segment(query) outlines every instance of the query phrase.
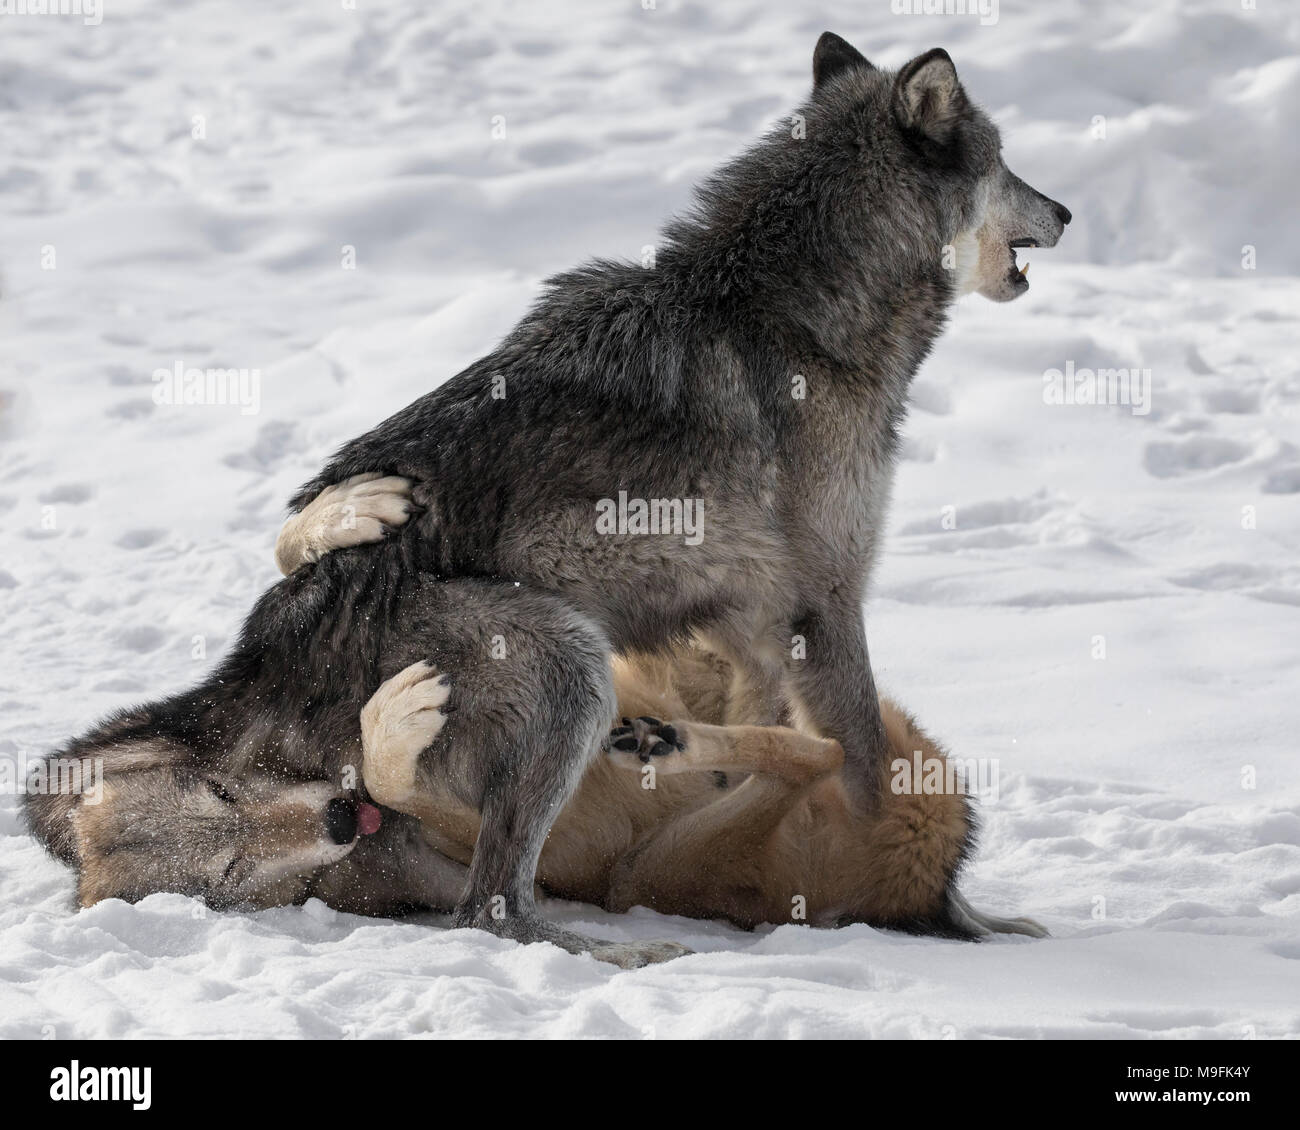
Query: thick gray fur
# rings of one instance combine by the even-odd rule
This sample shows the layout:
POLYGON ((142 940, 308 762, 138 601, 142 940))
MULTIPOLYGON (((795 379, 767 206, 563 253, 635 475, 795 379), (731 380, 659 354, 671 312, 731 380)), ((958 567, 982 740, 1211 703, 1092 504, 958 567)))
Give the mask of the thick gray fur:
MULTIPOLYGON (((866 804, 877 791, 884 740, 861 611, 887 508, 910 381, 942 329, 959 285, 943 251, 978 226, 992 190, 1024 216, 1024 238, 1053 244, 1069 214, 1006 172, 996 128, 965 96, 943 51, 926 53, 897 74, 876 69, 829 32, 818 45, 815 88, 796 114, 702 185, 694 212, 669 224, 652 267, 600 260, 552 278, 533 309, 492 353, 344 447, 292 502, 298 510, 324 488, 363 471, 409 477, 423 511, 385 544, 340 551, 274 586, 255 606, 231 655, 198 689, 115 718, 64 752, 103 750, 134 736, 188 741, 225 765, 258 764, 293 776, 328 778, 358 741, 358 710, 381 681, 420 658, 453 675, 452 718, 424 757, 425 780, 480 808, 484 824, 455 921, 585 951, 593 943, 544 923, 533 906, 533 871, 548 828, 608 729, 614 708, 608 660, 611 651, 666 649, 697 633, 744 674, 737 701, 766 705, 754 724, 789 716, 844 744, 847 780, 866 804), (703 538, 598 534, 597 503, 623 492, 636 499, 703 499, 703 538)), ((56 850, 67 849, 55 798, 32 798, 33 826, 56 850)), ((1015 294, 1014 270, 997 284, 1015 294)))

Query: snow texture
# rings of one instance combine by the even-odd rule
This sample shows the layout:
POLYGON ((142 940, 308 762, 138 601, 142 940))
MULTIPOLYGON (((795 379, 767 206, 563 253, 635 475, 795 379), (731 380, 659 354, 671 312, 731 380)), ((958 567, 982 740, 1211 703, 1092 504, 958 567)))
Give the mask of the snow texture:
POLYGON ((1055 936, 960 945, 855 927, 825 932, 790 924, 749 934, 724 925, 549 902, 553 918, 610 939, 673 937, 698 955, 638 972, 445 927, 439 918, 374 922, 311 905, 253 914, 210 912, 175 894, 75 911, 71 876, 23 832, 15 794, 0 796, 0 1036, 1282 1037, 1300 1030, 1300 795, 1296 771, 1300 654, 1300 227, 1297 223, 1300 14, 1277 2, 1002 2, 996 18, 894 14, 888 2, 719 0, 382 3, 114 0, 95 27, 75 17, 3 15, 0 78, 0 519, 0 756, 13 761, 51 748, 113 708, 186 687, 215 662, 258 593, 277 578, 271 551, 287 497, 331 451, 487 351, 525 308, 543 276, 594 255, 638 258, 699 177, 792 108, 805 93, 816 35, 831 27, 888 67, 939 43, 1003 128, 1008 165, 1076 216, 1057 250, 1033 252, 1029 295, 1004 307, 968 297, 916 381, 887 540, 866 618, 881 683, 961 756, 999 759, 1001 786, 964 888, 977 907, 1038 916, 1055 936), (152 372, 177 365, 261 370, 259 410, 154 404, 152 372), (1046 403, 1044 373, 1069 366, 1150 370, 1150 407, 1046 403))

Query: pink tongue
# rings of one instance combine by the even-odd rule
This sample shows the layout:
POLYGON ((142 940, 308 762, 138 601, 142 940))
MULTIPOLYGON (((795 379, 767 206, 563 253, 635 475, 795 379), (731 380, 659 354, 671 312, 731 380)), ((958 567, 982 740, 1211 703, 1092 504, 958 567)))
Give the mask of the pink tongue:
POLYGON ((358 804, 358 826, 360 834, 367 835, 377 832, 382 824, 382 814, 376 806, 364 802, 358 804))

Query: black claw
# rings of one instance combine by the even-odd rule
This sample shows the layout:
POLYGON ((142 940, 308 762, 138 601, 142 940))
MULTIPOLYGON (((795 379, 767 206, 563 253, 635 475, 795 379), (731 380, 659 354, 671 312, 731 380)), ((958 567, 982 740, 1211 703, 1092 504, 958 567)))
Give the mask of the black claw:
POLYGON ((659 719, 649 716, 641 716, 636 720, 657 728, 663 724, 659 719))

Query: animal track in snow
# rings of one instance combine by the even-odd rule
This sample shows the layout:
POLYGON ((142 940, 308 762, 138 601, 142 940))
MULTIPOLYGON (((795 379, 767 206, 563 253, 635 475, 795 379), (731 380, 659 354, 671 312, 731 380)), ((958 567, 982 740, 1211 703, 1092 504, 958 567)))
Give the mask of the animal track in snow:
POLYGON ((1271 472, 1266 479, 1261 488, 1264 493, 1275 494, 1289 494, 1300 493, 1300 466, 1292 466, 1277 469, 1271 472))
POLYGON ((43 504, 79 504, 87 502, 94 495, 94 489, 91 485, 84 483, 66 483, 57 485, 49 490, 38 495, 38 501, 43 504))
POLYGON ((147 548, 157 544, 167 535, 166 529, 152 528, 139 528, 125 531, 116 541, 116 545, 122 548, 135 550, 147 548))
POLYGON ((1177 442, 1158 441, 1149 443, 1146 448, 1143 461, 1147 472, 1158 478, 1170 478, 1210 471, 1246 460, 1252 453, 1250 446, 1235 440, 1207 435, 1196 435, 1177 442))

